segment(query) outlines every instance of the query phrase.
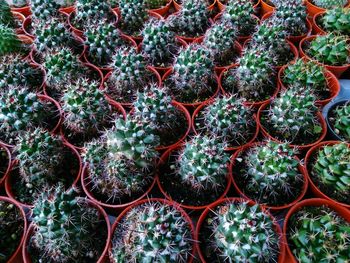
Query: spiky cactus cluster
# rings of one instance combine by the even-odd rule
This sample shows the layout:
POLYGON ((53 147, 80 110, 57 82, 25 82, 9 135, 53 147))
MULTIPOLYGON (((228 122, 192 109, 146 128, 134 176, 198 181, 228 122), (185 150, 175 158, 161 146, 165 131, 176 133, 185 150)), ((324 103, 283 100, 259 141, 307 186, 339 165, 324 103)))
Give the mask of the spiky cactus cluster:
POLYGON ((299 169, 299 162, 295 157, 297 152, 285 143, 281 143, 270 141, 253 147, 243 154, 238 156, 236 160, 237 164, 241 163, 242 168, 238 173, 237 183, 245 194, 258 202, 273 206, 285 205, 295 199, 300 193, 304 179, 299 169))
POLYGON ((176 13, 170 16, 168 20, 172 28, 178 35, 186 37, 197 37, 203 35, 210 25, 209 18, 210 18, 210 14, 208 9, 207 2, 203 0, 187 0, 182 3, 182 8, 176 13))
POLYGON ((311 171, 312 179, 324 193, 338 201, 343 202, 350 204, 350 149, 348 144, 344 143, 340 143, 333 145, 327 145, 319 149, 315 157, 315 160, 311 171))
POLYGON ((291 216, 289 221, 288 238, 292 252, 299 262, 346 262, 350 257, 350 243, 349 238, 350 228, 350 224, 343 218, 334 211, 324 205, 319 207, 305 207, 291 216))
POLYGON ((176 175, 184 184, 189 186, 193 191, 198 192, 205 190, 214 190, 221 187, 226 184, 227 168, 227 163, 229 160, 229 155, 224 150, 228 144, 219 141, 215 135, 210 137, 206 136, 197 135, 185 144, 184 148, 179 151, 179 155, 174 164, 172 164, 170 168, 174 171, 176 175))
POLYGON ((347 141, 350 141, 350 104, 348 101, 346 104, 337 106, 335 110, 335 119, 334 123, 335 133, 339 135, 339 136, 347 141))
POLYGON ((119 0, 119 6, 121 17, 120 23, 120 27, 125 34, 130 35, 139 35, 146 21, 149 17, 147 10, 147 6, 146 1, 142 0, 119 0))
POLYGON ((330 34, 316 36, 316 38, 312 40, 308 46, 306 46, 305 53, 310 57, 316 60, 321 63, 323 63, 327 65, 340 66, 350 63, 350 45, 346 36, 338 35, 334 33, 328 33, 330 34))
POLYGON ((221 140, 227 141, 229 145, 241 145, 245 143, 251 134, 252 129, 254 129, 256 125, 253 118, 253 110, 250 108, 244 105, 244 100, 233 96, 221 97, 215 99, 212 104, 208 105, 204 110, 203 115, 198 119, 199 123, 203 120, 204 122, 203 128, 207 133, 221 137, 221 140))
POLYGON ((6 25, 4 25, 0 24, 0 56, 2 56, 6 54, 19 52, 24 50, 22 49, 24 48, 22 43, 18 38, 13 28, 11 28, 6 25))
POLYGON ((16 25, 14 17, 11 11, 11 9, 9 5, 5 0, 1 0, 0 3, 0 24, 6 25, 13 28, 16 25))
POLYGON ((329 9, 337 7, 342 7, 346 5, 347 1, 348 0, 312 0, 313 3, 317 6, 325 9, 329 9))
POLYGON ((175 33, 171 29, 167 22, 163 20, 151 19, 145 26, 142 32, 143 39, 142 44, 142 49, 147 60, 152 64, 158 66, 166 66, 170 63, 173 62, 174 56, 177 52, 177 42, 176 44, 175 33))
POLYGON ((212 235, 209 237, 210 247, 213 252, 218 255, 219 260, 228 260, 228 262, 247 262, 255 258, 260 262, 268 262, 272 260, 277 261, 279 248, 279 243, 280 237, 276 231, 273 219, 257 205, 250 206, 244 202, 227 202, 214 209, 215 216, 206 219, 212 235))
POLYGON ((350 26, 349 28, 350 20, 350 8, 335 8, 333 9, 325 11, 327 12, 323 15, 322 15, 319 21, 323 29, 328 32, 332 32, 345 35, 350 35, 350 26))
POLYGON ((97 242, 97 238, 104 238, 105 226, 102 225, 102 220, 97 209, 89 206, 86 200, 79 198, 75 188, 65 191, 62 186, 58 186, 55 190, 44 191, 38 198, 32 211, 33 223, 35 227, 34 233, 30 240, 29 247, 36 250, 40 259, 46 262, 60 263, 97 261, 102 251, 100 242, 97 242))
POLYGON ((88 27, 102 19, 107 19, 111 11, 111 8, 110 1, 88 0, 78 0, 75 4, 76 9, 75 18, 74 18, 77 23, 82 27, 88 27))
POLYGON ((158 262, 181 263, 188 262, 192 250, 190 225, 179 211, 175 208, 169 205, 153 201, 134 207, 122 218, 122 222, 117 227, 112 243, 112 256, 115 262, 123 262, 127 263, 144 261, 147 262, 158 262))
POLYGON ((60 13, 58 11, 61 6, 58 2, 57 0, 30 0, 30 5, 33 18, 41 21, 45 21, 47 19, 54 16, 56 16, 60 13))

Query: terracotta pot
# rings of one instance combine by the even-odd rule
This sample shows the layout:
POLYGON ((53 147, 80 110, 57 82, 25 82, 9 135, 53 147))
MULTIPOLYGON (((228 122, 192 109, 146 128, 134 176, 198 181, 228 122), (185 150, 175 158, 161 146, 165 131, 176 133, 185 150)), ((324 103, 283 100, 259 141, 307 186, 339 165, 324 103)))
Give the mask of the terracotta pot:
MULTIPOLYGON (((320 65, 324 66, 326 69, 330 71, 338 78, 350 67, 350 64, 343 65, 341 66, 337 66, 327 65, 320 62, 312 58, 311 58, 307 55, 306 54, 303 49, 305 45, 306 42, 309 42, 315 39, 316 37, 317 36, 313 35, 300 40, 302 41, 299 44, 299 48, 300 56, 303 57, 304 57, 308 60, 310 60, 314 61, 320 65)), ((350 57, 350 53, 349 51, 349 55, 350 57)))
MULTIPOLYGON (((14 170, 13 168, 12 170, 8 175, 5 180, 5 186, 6 194, 11 198, 15 200, 22 206, 29 209, 33 208, 33 204, 26 204, 21 202, 17 200, 17 198, 13 192, 12 189, 12 182, 14 178, 13 172, 14 170)), ((82 170, 82 161, 80 156, 77 150, 71 145, 67 143, 64 143, 64 146, 68 148, 73 154, 78 162, 79 166, 78 171, 74 178, 74 180, 71 187, 75 187, 79 181, 82 170)), ((18 160, 14 160, 14 167, 18 162, 18 160)))
MULTIPOLYGON (((259 133, 259 126, 257 123, 256 116, 254 113, 254 118, 256 125, 255 133, 254 133, 253 137, 249 139, 246 143, 240 146, 229 147, 224 150, 230 151, 233 151, 238 150, 247 145, 249 145, 253 143, 256 139, 259 133)), ((195 134, 199 134, 200 132, 197 131, 196 128, 195 122, 198 115, 204 108, 213 103, 214 99, 202 104, 198 107, 197 107, 192 116, 192 127, 193 131, 195 134)))
POLYGON ((327 12, 323 11, 318 13, 312 18, 312 25, 313 31, 315 35, 323 35, 327 33, 327 32, 322 29, 321 25, 318 24, 318 20, 327 12))
POLYGON ((152 202, 159 202, 163 204, 171 206, 177 209, 188 223, 191 230, 192 240, 192 244, 193 244, 191 253, 190 254, 190 258, 188 259, 188 263, 192 263, 194 259, 195 252, 195 244, 196 242, 194 238, 195 233, 195 229, 191 219, 185 211, 175 203, 172 202, 164 199, 156 198, 151 198, 147 199, 139 200, 129 206, 124 210, 123 210, 117 218, 112 227, 111 235, 109 247, 109 259, 111 263, 115 263, 115 262, 111 255, 112 255, 112 245, 114 234, 121 221, 127 214, 130 210, 140 205, 152 202))
MULTIPOLYGON (((308 149, 322 141, 325 137, 327 132, 327 126, 325 120, 320 112, 317 112, 317 116, 319 120, 320 124, 322 128, 322 132, 319 138, 315 141, 311 143, 304 145, 300 145, 290 144, 289 143, 290 147, 294 147, 300 150, 300 151, 304 151, 308 149)), ((266 103, 262 105, 261 106, 258 111, 258 118, 257 118, 259 126, 260 126, 260 130, 265 138, 267 138, 277 142, 281 142, 281 141, 271 135, 270 135, 261 122, 262 113, 266 108, 269 104, 270 103, 266 103)))
POLYGON ((32 16, 28 16, 28 18, 27 16, 23 22, 22 26, 22 30, 24 33, 26 35, 34 39, 35 37, 34 35, 30 33, 28 29, 30 26, 32 22, 32 16))
POLYGON ((17 263, 21 262, 21 254, 22 248, 27 230, 27 222, 26 215, 23 209, 19 203, 12 199, 4 196, 0 196, 0 201, 2 201, 10 203, 14 205, 19 210, 23 220, 23 231, 22 236, 19 243, 17 248, 7 262, 8 263, 17 263))
MULTIPOLYGON (((314 195, 319 198, 323 198, 326 199, 331 202, 336 203, 336 204, 347 208, 350 209, 350 204, 343 203, 329 197, 320 190, 314 183, 312 179, 311 172, 309 172, 309 166, 311 166, 310 162, 312 161, 312 157, 316 155, 320 149, 326 146, 332 146, 341 143, 340 141, 324 141, 310 148, 306 155, 304 162, 304 167, 309 181, 310 187, 314 195)), ((350 144, 347 143, 347 144, 350 149, 350 144)))
POLYGON ((268 1, 266 0, 261 0, 261 12, 263 15, 267 13, 272 12, 276 10, 276 7, 269 4, 268 5, 268 1))
POLYGON ((350 223, 350 211, 345 208, 340 206, 335 203, 325 199, 319 198, 313 198, 311 199, 307 199, 300 202, 294 205, 288 212, 285 219, 283 228, 283 232, 284 242, 286 245, 286 253, 288 261, 286 262, 295 263, 299 262, 295 259, 295 258, 289 246, 287 237, 288 235, 288 225, 290 217, 301 209, 306 206, 311 206, 316 207, 325 205, 336 212, 348 222, 350 223))
POLYGON ((12 15, 13 15, 14 19, 20 22, 20 26, 16 28, 15 26, 16 34, 24 34, 24 32, 22 28, 23 23, 25 19, 25 16, 21 13, 13 11, 11 11, 12 15))
POLYGON ((31 11, 30 6, 25 6, 23 7, 11 7, 11 11, 20 13, 24 15, 26 17, 31 15, 31 11))
MULTIPOLYGON (((306 5, 308 15, 312 17, 316 15, 317 13, 326 11, 326 9, 322 8, 319 7, 313 4, 311 0, 304 0, 306 5)), ((350 2, 350 0, 349 0, 347 4, 344 6, 349 6, 350 2)))
MULTIPOLYGON (((205 205, 197 206, 189 205, 182 203, 177 202, 177 201, 168 194, 166 190, 162 185, 159 174, 157 177, 157 183, 159 188, 161 192, 166 198, 168 200, 177 204, 181 207, 193 211, 199 211, 205 209, 213 203, 215 202, 215 201, 205 205)), ((169 149, 165 152, 162 155, 158 163, 158 172, 161 173, 161 168, 167 166, 168 164, 168 159, 170 156, 172 152, 182 149, 184 145, 183 144, 175 147, 173 147, 169 149)), ((225 197, 230 189, 231 185, 231 179, 228 172, 226 179, 226 185, 222 194, 216 199, 219 200, 225 197)), ((229 167, 227 165, 227 171, 229 171, 229 167)))
POLYGON ((72 12, 75 12, 75 6, 66 6, 68 7, 63 7, 59 8, 59 12, 62 14, 69 16, 72 12))
MULTIPOLYGON (((200 246, 200 236, 199 234, 201 230, 203 224, 208 214, 213 211, 218 206, 227 202, 248 202, 246 203, 250 206, 256 205, 253 201, 245 199, 239 198, 224 198, 219 200, 212 204, 204 210, 199 219, 197 225, 195 235, 195 240, 197 240, 196 245, 199 256, 200 259, 202 263, 209 263, 204 256, 200 246)), ((278 263, 283 263, 288 261, 285 261, 285 257, 286 251, 284 241, 282 234, 282 230, 277 221, 265 208, 260 206, 263 212, 269 215, 270 217, 274 222, 275 229, 277 233, 280 237, 280 241, 279 243, 280 247, 280 251, 278 259, 278 263)))
MULTIPOLYGON (((87 199, 79 198, 82 200, 86 201, 89 206, 94 208, 98 210, 99 214, 103 217, 106 223, 107 233, 107 237, 105 246, 103 252, 102 252, 100 257, 97 262, 98 263, 102 263, 107 262, 108 258, 108 248, 110 243, 111 233, 111 229, 109 220, 108 216, 104 210, 97 204, 87 199)), ((30 239, 32 235, 35 230, 35 226, 32 222, 29 227, 27 232, 25 236, 24 243, 22 249, 22 255, 24 263, 32 263, 32 261, 29 252, 27 248, 29 244, 30 239)))
MULTIPOLYGON (((224 5, 220 0, 217 0, 217 3, 219 11, 222 12, 226 7, 225 3, 224 5)), ((258 0, 256 1, 257 3, 253 5, 254 10, 257 11, 259 7, 261 0, 258 0)))
POLYGON ((168 13, 171 6, 173 2, 172 0, 168 0, 166 5, 162 7, 154 9, 149 9, 148 11, 159 14, 161 16, 165 17, 168 13))
POLYGON ((9 150, 6 146, 6 145, 0 142, 0 147, 5 153, 6 151, 6 156, 8 160, 7 166, 6 164, 2 164, 2 165, 7 168, 3 170, 5 171, 4 172, 0 178, 0 188, 2 187, 3 183, 6 179, 12 167, 12 163, 13 165, 11 154, 9 150))
MULTIPOLYGON (((235 179, 236 176, 233 174, 239 172, 236 168, 235 170, 236 159, 241 153, 245 152, 251 148, 257 146, 265 144, 263 143, 254 143, 241 148, 232 156, 230 164, 230 170, 229 170, 233 185, 237 193, 243 198, 259 203, 258 200, 255 200, 244 193, 238 185, 235 179)), ((284 205, 276 206, 261 204, 260 205, 274 212, 282 211, 283 210, 289 208, 301 200, 304 196, 305 195, 308 188, 308 180, 306 172, 305 172, 300 160, 296 155, 295 158, 299 163, 299 171, 302 175, 303 176, 304 182, 301 187, 302 187, 302 190, 300 194, 293 200, 291 200, 291 202, 284 205)))
MULTIPOLYGON (((324 72, 326 79, 328 88, 330 93, 330 97, 326 99, 322 100, 317 100, 316 103, 318 105, 324 106, 329 103, 329 102, 335 98, 336 98, 339 93, 340 89, 340 84, 338 80, 334 75, 334 74, 329 71, 325 69, 325 74, 324 72)), ((285 65, 279 70, 278 75, 278 82, 281 89, 285 89, 287 88, 283 83, 282 79, 284 74, 285 69, 289 66, 287 65, 285 65)))

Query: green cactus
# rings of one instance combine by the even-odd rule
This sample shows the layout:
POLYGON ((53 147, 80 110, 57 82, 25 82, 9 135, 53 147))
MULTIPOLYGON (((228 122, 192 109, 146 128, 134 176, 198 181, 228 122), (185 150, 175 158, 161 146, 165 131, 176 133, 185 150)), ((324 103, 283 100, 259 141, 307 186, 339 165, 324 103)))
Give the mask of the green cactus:
POLYGON ((143 39, 142 44, 142 49, 146 58, 152 65, 159 66, 167 66, 172 63, 174 59, 174 55, 178 54, 178 49, 174 31, 172 32, 167 22, 163 20, 154 19, 150 19, 143 29, 142 34, 143 39))
POLYGON ((332 32, 344 35, 350 36, 350 26, 349 28, 350 20, 350 8, 333 8, 335 9, 327 10, 325 14, 320 17, 318 21, 323 29, 328 32, 332 32))
POLYGON ((281 143, 270 141, 264 143, 254 146, 237 156, 236 160, 238 170, 235 181, 245 195, 261 204, 265 204, 269 206, 281 206, 290 203, 301 194, 302 186, 305 182, 302 174, 299 169, 299 161, 295 158, 297 151, 290 147, 285 143, 281 143))
POLYGON ((1 200, 0 203, 0 236, 2 237, 0 240, 0 262, 3 263, 7 262, 13 254, 19 245, 22 237, 25 233, 23 233, 24 227, 24 220, 21 213, 17 207, 13 204, 9 202, 1 200))
POLYGON ((178 35, 186 37, 197 37, 203 35, 210 25, 209 19, 210 17, 210 11, 209 13, 207 2, 202 0, 185 0, 182 4, 182 8, 177 12, 169 17, 168 20, 170 26, 178 35))
POLYGON ((304 50, 307 55, 313 59, 317 60, 319 62, 327 65, 340 66, 350 63, 350 45, 348 42, 348 37, 340 35, 337 35, 333 33, 330 33, 326 35, 319 35, 306 46, 304 50))
POLYGON ((312 2, 317 6, 326 9, 330 9, 338 7, 342 7, 346 5, 347 1, 348 0, 312 0, 312 2))
POLYGON ((14 28, 16 25, 15 19, 11 11, 11 9, 8 3, 4 0, 0 0, 0 24, 5 25, 6 25, 9 27, 14 28))
POLYGON ((28 5, 28 0, 12 0, 12 6, 16 7, 16 8, 20 7, 24 7, 24 6, 28 5))
POLYGON ((169 1, 170 0, 147 0, 145 1, 147 8, 152 9, 157 9, 162 7, 166 5, 169 1))
POLYGON ((276 230, 274 220, 256 204, 251 206, 244 202, 227 201, 214 209, 212 216, 207 218, 205 222, 206 227, 209 231, 208 236, 204 236, 206 245, 206 252, 210 258, 216 259, 216 262, 264 262, 277 261, 278 257, 278 253, 280 246, 280 237, 276 230))
POLYGON ((336 107, 334 112, 334 116, 330 117, 330 121, 331 121, 334 127, 334 132, 344 140, 346 141, 350 141, 350 103, 346 102, 345 104, 340 105, 336 107))
POLYGON ((30 0, 30 5, 33 18, 33 19, 42 21, 43 22, 51 17, 60 15, 58 11, 61 6, 60 5, 57 0, 30 0))
POLYGON ((13 28, 7 27, 9 26, 0 24, 0 56, 2 56, 11 53, 18 53, 23 51, 24 47, 24 46, 20 40, 17 36, 13 28))
POLYGON ((349 240, 350 224, 343 218, 327 206, 313 207, 308 206, 303 208, 291 216, 289 220, 289 226, 287 230, 288 241, 293 254, 299 262, 311 263, 312 262, 329 262, 333 263, 338 262, 346 262, 350 257, 350 244, 349 240))
POLYGON ((88 0, 79 0, 74 3, 76 4, 75 5, 76 11, 74 19, 74 23, 78 28, 83 29, 89 29, 91 25, 93 25, 101 20, 108 19, 111 14, 111 5, 110 1, 88 0))
POLYGON ((312 165, 311 173, 313 182, 315 182, 322 192, 326 194, 330 197, 340 202, 350 204, 350 149, 348 144, 344 143, 338 143, 334 145, 327 145, 319 149, 319 151, 315 154, 314 161, 312 165))
POLYGON ((112 256, 115 262, 122 262, 126 263, 137 262, 157 262, 180 263, 186 263, 191 256, 192 246, 190 225, 178 209, 169 205, 154 201, 137 206, 128 211, 115 231, 112 242, 112 256))
POLYGON ((86 199, 79 198, 76 189, 72 188, 69 190, 65 191, 62 186, 58 186, 55 190, 44 191, 38 198, 35 203, 32 213, 33 223, 35 227, 34 232, 30 239, 28 248, 30 252, 36 252, 37 262, 43 261, 55 263, 78 262, 96 262, 102 253, 106 236, 106 228, 104 220, 100 215, 98 210, 87 203, 86 199), (100 237, 103 242, 99 241, 100 237))
POLYGON ((121 16, 121 20, 119 21, 121 30, 128 35, 133 36, 139 36, 142 29, 145 23, 149 17, 147 10, 147 5, 146 1, 142 0, 119 0, 119 7, 121 16))

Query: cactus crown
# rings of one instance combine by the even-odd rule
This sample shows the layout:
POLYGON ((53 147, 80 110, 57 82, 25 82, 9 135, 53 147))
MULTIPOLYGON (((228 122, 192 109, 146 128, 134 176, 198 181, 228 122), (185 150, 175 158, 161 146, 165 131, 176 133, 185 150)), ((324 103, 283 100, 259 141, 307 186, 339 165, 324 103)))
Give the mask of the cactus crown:
POLYGON ((331 9, 337 7, 342 7, 346 5, 347 1, 348 0, 312 0, 312 2, 317 6, 326 9, 331 9))
POLYGON ((89 0, 79 0, 75 2, 76 12, 76 20, 81 21, 83 21, 86 25, 90 25, 99 20, 99 19, 103 19, 107 18, 111 10, 111 6, 109 1, 89 0))
POLYGON ((139 35, 143 27, 145 22, 149 17, 149 16, 147 12, 147 8, 146 1, 142 0, 119 0, 119 7, 121 15, 120 27, 126 34, 134 36, 135 35, 139 35))
POLYGON ((184 263, 188 261, 192 249, 191 238, 191 230, 189 224, 179 211, 173 207, 166 204, 151 202, 143 204, 129 210, 122 220, 122 224, 117 229, 114 236, 112 252, 114 261, 127 263, 144 261, 147 262, 157 262, 184 263), (133 243, 128 241, 133 239, 133 243))
POLYGON ((348 144, 344 143, 337 143, 339 144, 331 145, 322 147, 317 153, 314 164, 312 170, 313 181, 317 183, 324 193, 327 193, 331 197, 338 201, 343 202, 350 203, 350 190, 349 186, 350 178, 350 149, 348 144))
POLYGON ((0 0, 0 24, 6 25, 12 28, 16 25, 15 20, 13 15, 11 11, 11 9, 8 3, 4 0, 0 0))
POLYGON ((334 211, 324 205, 320 207, 305 207, 294 214, 290 218, 288 239, 291 245, 292 252, 299 262, 328 262, 345 261, 349 259, 350 255, 350 244, 349 240, 350 224, 346 221, 334 211))
POLYGON ((350 62, 350 46, 348 37, 340 35, 337 35, 333 33, 330 33, 326 35, 319 35, 313 40, 311 42, 307 48, 306 46, 306 54, 319 62, 329 65, 333 65, 333 66, 349 64, 350 62))
POLYGON ((348 102, 344 105, 339 105, 335 110, 335 121, 334 125, 335 131, 338 135, 347 141, 350 141, 350 103, 348 102))
POLYGON ((30 5, 32 13, 33 18, 44 22, 47 19, 54 16, 58 16, 59 12, 58 11, 61 6, 58 2, 57 0, 30 0, 30 5))
POLYGON ((23 45, 21 41, 18 38, 13 28, 11 28, 6 25, 4 25, 0 24, 0 56, 11 53, 15 53, 19 52, 23 50, 23 45))
POLYGON ((247 262, 252 259, 258 259, 262 262, 267 262, 273 259, 277 260, 279 248, 279 240, 280 238, 275 230, 273 219, 257 205, 250 206, 244 202, 237 203, 227 202, 215 209, 215 216, 207 220, 211 228, 212 236, 210 242, 212 247, 222 260, 228 260, 232 262, 247 262))
POLYGON ((299 170, 299 161, 295 158, 296 154, 296 151, 285 143, 280 143, 271 141, 267 141, 266 143, 252 147, 243 156, 239 156, 236 160, 238 162, 242 162, 244 167, 240 172, 240 176, 244 177, 244 183, 242 183, 242 190, 246 195, 260 203, 264 203, 271 206, 283 205, 291 200, 295 199, 300 192, 299 188, 303 181, 303 177, 299 170))
POLYGON ((194 37, 199 36, 204 34, 207 29, 210 25, 209 18, 210 18, 210 14, 208 9, 207 2, 202 0, 186 0, 182 2, 182 7, 179 12, 169 17, 168 20, 173 30, 179 35, 189 37, 194 37))
POLYGON ((45 259, 46 262, 69 262, 73 261, 78 262, 97 260, 100 253, 96 247, 96 241, 95 232, 101 225, 101 220, 97 209, 88 206, 85 200, 79 199, 76 190, 72 189, 65 191, 62 186, 58 186, 55 190, 46 191, 39 196, 32 211, 33 215, 33 222, 36 228, 35 232, 31 239, 31 244, 40 251, 40 258, 45 259))
POLYGON ((196 135, 190 141, 186 143, 183 149, 179 152, 179 156, 171 167, 171 169, 175 170, 176 175, 180 178, 182 182, 190 186, 195 191, 210 190, 214 190, 225 184, 227 172, 227 163, 229 160, 229 155, 223 150, 227 147, 226 143, 220 142, 216 136, 207 137, 209 136, 196 135))
POLYGON ((349 28, 350 20, 350 8, 335 8, 333 9, 327 10, 325 14, 320 18, 320 25, 321 23, 323 29, 328 32, 333 32, 344 35, 350 35, 350 26, 349 28))

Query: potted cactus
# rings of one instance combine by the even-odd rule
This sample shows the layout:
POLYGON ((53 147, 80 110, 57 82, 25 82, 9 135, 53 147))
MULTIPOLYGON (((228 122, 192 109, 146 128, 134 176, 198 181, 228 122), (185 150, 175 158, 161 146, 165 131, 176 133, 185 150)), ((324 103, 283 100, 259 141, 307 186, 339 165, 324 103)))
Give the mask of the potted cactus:
POLYGON ((325 105, 338 95, 340 89, 340 85, 338 80, 331 72, 327 70, 322 66, 313 61, 309 61, 305 59, 299 59, 292 63, 288 64, 281 69, 278 74, 278 78, 279 84, 281 88, 288 88, 289 86, 298 85, 306 87, 311 89, 316 97, 316 103, 318 104, 325 105))
POLYGON ((186 138, 190 130, 191 122, 191 118, 189 113, 182 105, 172 101, 172 99, 166 87, 161 88, 154 84, 150 84, 141 92, 137 92, 136 99, 133 104, 133 112, 134 116, 138 117, 149 123, 154 130, 154 132, 160 139, 160 145, 156 150, 163 150, 177 145, 186 138))
POLYGON ((112 229, 112 245, 109 251, 110 261, 114 263, 121 262, 139 262, 143 261, 152 262, 185 263, 192 263, 194 255, 194 228, 191 220, 184 210, 170 202, 163 199, 149 199, 139 201, 126 209, 119 215, 112 229))
POLYGON ((280 227, 268 211, 251 201, 237 198, 225 198, 211 205, 202 213, 197 224, 196 237, 198 241, 197 246, 201 262, 248 262, 252 260, 259 262, 284 262, 285 250, 282 240, 282 235, 280 227))
POLYGON ((350 36, 350 29, 348 25, 349 25, 350 21, 350 8, 345 8, 339 7, 337 8, 332 9, 325 11, 327 12, 321 12, 314 16, 313 21, 313 25, 316 33, 319 34, 324 34, 327 32, 333 32, 338 34, 350 36))
POLYGON ((146 3, 146 7, 151 11, 159 13, 160 15, 164 15, 170 7, 170 5, 172 1, 170 0, 146 0, 145 3, 146 3))
POLYGON ((6 146, 1 143, 0 144, 0 187, 1 187, 8 174, 10 171, 12 164, 11 154, 9 150, 6 146))
POLYGON ((340 262, 346 262, 350 257, 350 248, 348 235, 350 231, 350 211, 325 199, 307 199, 293 206, 289 211, 284 222, 284 230, 285 244, 288 244, 287 248, 287 252, 290 256, 290 262, 340 262))
POLYGON ((59 2, 60 1, 52 0, 48 1, 44 0, 29 0, 30 9, 32 14, 32 19, 35 20, 40 23, 43 22, 51 17, 58 17, 59 15, 59 9, 61 6, 59 2))
POLYGON ((88 197, 104 207, 119 208, 128 206, 131 203, 143 198, 152 189, 155 179, 155 164, 158 154, 155 148, 159 143, 159 137, 154 134, 150 125, 139 118, 135 117, 128 117, 125 121, 119 118, 115 121, 115 125, 102 136, 84 145, 83 156, 85 164, 82 176, 82 182, 83 188, 88 197))
POLYGON ((22 40, 16 34, 15 30, 13 28, 9 27, 6 25, 0 24, 0 57, 1 57, 7 54, 14 53, 26 54, 29 50, 27 44, 22 42, 22 40))
POLYGON ((349 5, 349 1, 347 0, 306 0, 305 2, 307 7, 307 11, 310 16, 313 17, 318 13, 321 12, 323 12, 329 9, 334 9, 334 8, 347 6, 349 5))
POLYGON ((31 206, 39 194, 45 189, 57 186, 60 182, 67 188, 76 184, 79 178, 81 170, 81 162, 80 157, 77 152, 72 146, 63 143, 61 138, 39 128, 33 130, 29 130, 18 137, 15 149, 14 147, 16 165, 6 179, 5 186, 8 196, 18 201, 25 206, 31 206))
POLYGON ((195 111, 193 115, 192 124, 195 133, 200 133, 215 136, 215 135, 219 136, 221 141, 227 142, 228 150, 233 150, 238 148, 255 140, 258 133, 258 127, 253 110, 250 106, 246 106, 244 100, 231 95, 229 96, 218 97, 206 104, 200 105, 195 111))
POLYGON ((54 189, 47 189, 42 193, 38 197, 31 212, 33 221, 28 230, 23 247, 23 258, 24 262, 38 262, 42 261, 55 263, 62 262, 101 262, 106 255, 109 242, 110 229, 108 217, 101 207, 87 199, 79 197, 76 189, 72 189, 65 191, 61 185, 54 189))
POLYGON ((12 11, 20 13, 26 17, 30 15, 31 15, 30 7, 28 1, 29 0, 12 0, 10 4, 11 10, 12 11))
POLYGON ((228 169, 229 155, 225 150, 227 144, 219 140, 218 136, 196 135, 183 145, 175 148, 171 148, 162 155, 159 165, 159 173, 158 178, 159 182, 159 186, 163 194, 169 199, 181 204, 183 207, 195 210, 203 209, 209 204, 214 202, 227 194, 230 186, 230 178, 228 175, 228 169))
POLYGON ((338 140, 350 142, 350 104, 348 100, 341 100, 331 106, 327 113, 326 119, 328 126, 329 127, 331 136, 338 140))
POLYGON ((281 210, 289 207, 301 200, 306 192, 308 184, 307 178, 301 165, 300 160, 296 157, 297 151, 285 143, 281 143, 268 140, 267 141, 248 146, 236 152, 232 158, 230 171, 235 188, 244 198, 248 198, 273 210, 281 210))
POLYGON ((0 262, 19 262, 21 254, 21 248, 23 243, 27 228, 27 222, 25 213, 21 206, 17 204, 14 200, 0 195, 0 237, 1 235, 0 244, 0 262))
POLYGON ((10 26, 8 27, 14 28, 18 27, 18 21, 16 21, 14 15, 11 11, 11 9, 9 5, 5 0, 1 0, 0 3, 0 24, 10 26))

